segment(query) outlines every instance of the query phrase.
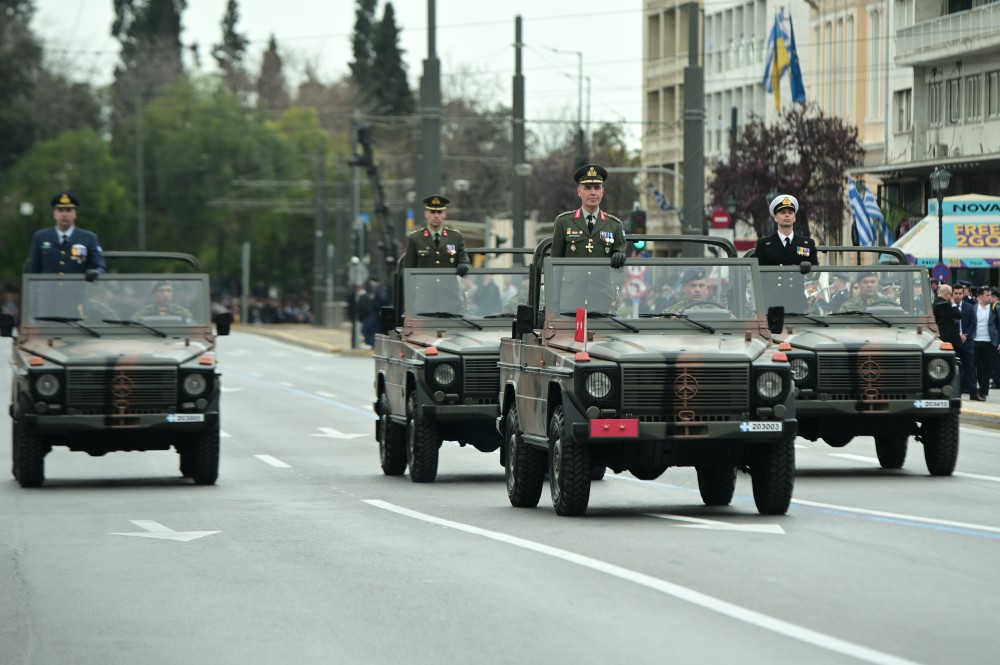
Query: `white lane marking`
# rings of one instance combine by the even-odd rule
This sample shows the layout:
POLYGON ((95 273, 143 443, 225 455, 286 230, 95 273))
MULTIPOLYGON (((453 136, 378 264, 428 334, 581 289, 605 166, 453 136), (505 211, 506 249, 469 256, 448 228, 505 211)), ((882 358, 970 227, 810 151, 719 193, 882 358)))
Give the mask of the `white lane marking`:
POLYGON ((233 436, 232 435, 225 431, 220 429, 220 438, 230 438, 233 436))
POLYGON ((146 530, 142 532, 113 533, 109 535, 116 535, 140 537, 187 542, 202 537, 219 533, 222 531, 200 531, 178 532, 157 522, 149 520, 129 520, 133 525, 146 530))
POLYGON ((784 535, 785 531, 780 525, 766 524, 735 524, 718 520, 712 520, 666 514, 647 513, 652 517, 683 522, 687 522, 687 524, 675 525, 679 528, 687 528, 726 531, 738 531, 784 535))
POLYGON ((798 499, 792 499, 792 503, 814 507, 825 508, 839 511, 869 515, 904 521, 914 522, 972 530, 1000 534, 1000 528, 983 525, 931 518, 895 513, 856 508, 835 504, 830 504, 798 499))
POLYGON ((310 434, 310 436, 327 438, 348 439, 352 439, 367 436, 367 434, 362 434, 344 433, 330 427, 319 427, 321 434, 310 434))
POLYGON ((996 438, 1000 438, 1000 432, 989 430, 977 428, 961 426, 959 431, 965 431, 971 434, 988 437, 996 438))
POLYGON ((262 454, 255 455, 255 457, 268 464, 274 467, 279 468, 290 468, 290 465, 285 463, 270 455, 262 454))
POLYGON ((616 565, 558 548, 510 535, 436 517, 404 508, 381 500, 362 500, 374 507, 393 512, 404 516, 497 541, 548 556, 643 586, 647 588, 763 629, 824 649, 863 661, 880 665, 915 665, 914 661, 908 660, 843 640, 698 592, 688 588, 616 565))
POLYGON ((315 391, 316 394, 320 396, 332 399, 337 399, 337 395, 328 392, 322 391, 315 391))
POLYGON ((240 392, 244 390, 243 388, 235 387, 221 387, 221 389, 220 389, 222 393, 229 393, 240 392))
POLYGON ((288 387, 290 388, 295 387, 295 384, 290 382, 284 381, 279 381, 278 384, 284 387, 288 387))
MULTIPOLYGON (((879 464, 878 458, 874 458, 857 455, 838 453, 828 453, 829 456, 877 464, 879 464)), ((976 479, 996 482, 1000 482, 1000 477, 960 472, 953 472, 954 476, 976 479)))

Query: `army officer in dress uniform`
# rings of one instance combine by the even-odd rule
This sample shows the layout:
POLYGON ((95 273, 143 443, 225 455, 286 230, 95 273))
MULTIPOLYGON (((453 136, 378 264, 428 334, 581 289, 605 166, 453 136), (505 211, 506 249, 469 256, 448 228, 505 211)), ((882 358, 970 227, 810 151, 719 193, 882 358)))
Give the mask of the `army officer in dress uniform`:
POLYGON ((608 175, 607 169, 599 165, 589 164, 581 167, 573 174, 577 184, 577 193, 581 200, 581 207, 561 214, 556 217, 553 228, 552 257, 588 257, 608 256, 613 268, 621 268, 625 262, 626 243, 623 223, 617 218, 599 208, 604 194, 604 183, 608 175))
POLYGON ((772 200, 769 207, 770 213, 777 226, 777 231, 773 234, 760 238, 756 244, 755 255, 760 265, 798 265, 805 260, 814 265, 819 264, 815 243, 812 239, 795 233, 794 226, 799 205, 796 197, 781 193, 772 200))
POLYGON ((444 227, 444 221, 447 215, 446 210, 450 200, 442 195, 430 195, 423 200, 425 207, 424 216, 427 223, 426 227, 413 232, 408 237, 402 268, 433 268, 451 266, 455 267, 457 276, 463 277, 468 273, 470 260, 467 253, 463 236, 458 230, 444 227))
POLYGON ((99 274, 107 271, 102 250, 96 234, 75 226, 77 215, 78 200, 71 192, 61 192, 52 199, 53 216, 56 226, 38 230, 34 235, 31 242, 28 272, 33 273, 68 274, 85 273, 87 281, 93 281, 99 274))

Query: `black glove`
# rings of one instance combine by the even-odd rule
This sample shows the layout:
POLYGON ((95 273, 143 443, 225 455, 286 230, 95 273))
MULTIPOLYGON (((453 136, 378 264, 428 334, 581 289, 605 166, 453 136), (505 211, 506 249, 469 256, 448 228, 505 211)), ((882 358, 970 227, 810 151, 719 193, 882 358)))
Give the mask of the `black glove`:
POLYGON ((617 269, 621 268, 625 265, 626 259, 626 255, 621 252, 615 252, 611 254, 611 267, 617 269))
POLYGON ((456 274, 460 277, 465 277, 469 270, 469 264, 459 263, 456 267, 456 274))
POLYGON ((86 270, 85 277, 86 281, 91 282, 95 281, 98 277, 100 273, 97 269, 91 269, 86 270))

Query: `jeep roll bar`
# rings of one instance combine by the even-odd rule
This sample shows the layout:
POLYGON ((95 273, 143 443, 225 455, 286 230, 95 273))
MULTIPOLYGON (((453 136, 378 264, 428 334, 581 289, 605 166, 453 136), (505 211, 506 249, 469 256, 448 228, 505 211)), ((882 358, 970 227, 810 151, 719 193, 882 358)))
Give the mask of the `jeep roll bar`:
POLYGON ((179 252, 134 251, 125 251, 113 250, 102 253, 106 259, 150 260, 163 260, 176 261, 188 264, 192 268, 194 272, 201 272, 201 266, 199 260, 191 254, 179 252))

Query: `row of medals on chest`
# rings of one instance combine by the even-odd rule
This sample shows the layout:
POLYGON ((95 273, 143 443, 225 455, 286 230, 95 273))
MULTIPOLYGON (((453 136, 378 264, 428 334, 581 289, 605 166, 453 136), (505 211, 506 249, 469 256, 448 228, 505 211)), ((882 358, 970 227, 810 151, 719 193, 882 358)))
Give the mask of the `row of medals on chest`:
MULTIPOLYGON (((606 254, 610 253, 611 247, 614 241, 614 233, 610 231, 602 231, 600 234, 600 239, 604 244, 604 250, 606 254)), ((577 247, 577 242, 583 242, 578 240, 577 236, 582 235, 582 232, 571 229, 567 229, 567 236, 572 236, 569 240, 570 244, 570 250, 576 253, 577 247)), ((584 247, 588 253, 592 253, 594 249, 593 238, 587 237, 587 243, 584 247)))

